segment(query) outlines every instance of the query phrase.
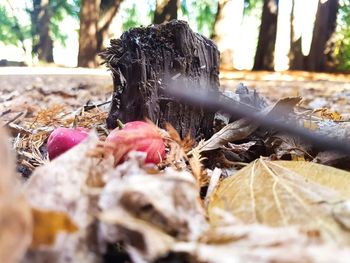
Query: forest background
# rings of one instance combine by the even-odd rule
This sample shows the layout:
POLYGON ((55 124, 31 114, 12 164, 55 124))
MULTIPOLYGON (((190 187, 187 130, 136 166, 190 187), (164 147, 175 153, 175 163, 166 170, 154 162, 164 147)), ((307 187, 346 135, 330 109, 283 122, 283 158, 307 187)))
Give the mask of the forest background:
POLYGON ((350 0, 185 0, 36 0, 3 0, 0 4, 0 65, 47 65, 53 63, 57 65, 73 67, 98 67, 100 63, 97 54, 108 46, 110 38, 118 38, 125 31, 132 27, 160 23, 174 19, 187 20, 192 29, 214 40, 218 46, 221 53, 221 66, 226 69, 251 70, 302 70, 316 72, 348 72, 350 68, 350 0))

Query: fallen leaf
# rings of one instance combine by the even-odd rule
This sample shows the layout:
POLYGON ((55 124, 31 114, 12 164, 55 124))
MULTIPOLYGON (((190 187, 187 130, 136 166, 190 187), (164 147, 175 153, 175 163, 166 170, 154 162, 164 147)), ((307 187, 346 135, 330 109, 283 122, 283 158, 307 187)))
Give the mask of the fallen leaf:
POLYGON ((244 152, 248 151, 250 147, 251 147, 256 144, 256 141, 251 141, 249 142, 240 144, 228 143, 228 145, 227 149, 232 151, 233 152, 238 154, 244 152))
MULTIPOLYGON (((51 211, 57 221, 48 226, 55 229, 48 230, 47 237, 43 234, 36 235, 38 239, 34 241, 34 247, 25 255, 26 262, 67 262, 98 262, 100 255, 99 249, 90 249, 97 246, 97 232, 95 224, 95 213, 97 206, 98 195, 93 194, 95 189, 91 183, 93 178, 100 178, 109 172, 114 170, 112 158, 103 160, 91 156, 91 151, 95 150, 96 146, 99 141, 95 132, 91 132, 88 138, 75 147, 69 150, 52 161, 36 169, 28 181, 25 188, 25 194, 32 208, 38 211, 51 211), (58 229, 66 229, 65 235, 57 235, 58 229), (38 247, 42 242, 47 245, 38 247), (55 242, 52 242, 53 236, 56 236, 55 242), (69 224, 66 217, 71 221, 69 224)), ((42 223, 49 224, 46 220, 46 215, 41 214, 39 217, 37 212, 37 218, 42 219, 42 223)), ((98 183, 95 187, 99 189, 100 184, 98 179, 98 183)), ((37 229, 41 229, 39 224, 37 229)))
POLYGON ((178 172, 171 168, 160 171, 156 174, 147 172, 137 158, 138 152, 132 152, 127 161, 116 168, 115 172, 106 178, 106 183, 99 200, 101 238, 110 242, 115 242, 119 241, 127 245, 126 249, 132 258, 141 258, 146 262, 151 262, 168 251, 169 247, 175 240, 188 241, 196 240, 208 227, 203 208, 200 201, 197 184, 192 174, 184 171, 178 172))
POLYGON ((280 226, 297 225, 309 230, 319 230, 327 239, 341 243, 350 244, 350 236, 333 217, 333 208, 337 203, 350 198, 350 173, 330 167, 308 162, 288 161, 268 161, 260 158, 238 172, 234 175, 223 180, 214 193, 209 205, 208 212, 212 225, 219 225, 220 221, 212 211, 217 207, 227 211, 246 223, 260 223, 275 227, 280 226))
POLYGON ((293 226, 274 228, 258 224, 248 224, 237 223, 235 224, 223 225, 217 228, 212 229, 210 233, 207 233, 200 242, 194 242, 190 243, 180 242, 174 244, 170 254, 175 256, 184 254, 188 255, 186 262, 228 263, 235 262, 255 263, 258 262, 264 263, 279 262, 298 263, 302 262, 306 263, 318 263, 322 262, 343 263, 347 262, 350 256, 350 251, 349 247, 344 247, 337 244, 331 244, 326 242, 315 233, 303 231, 293 226))
POLYGON ((5 198, 2 197, 0 192, 0 262, 6 262, 10 263, 19 262, 23 257, 29 246, 31 242, 32 234, 32 216, 29 205, 22 195, 14 196, 8 196, 5 198))
POLYGON ((69 217, 66 213, 55 211, 46 211, 33 208, 32 211, 34 224, 33 235, 31 246, 33 248, 39 247, 43 245, 53 245, 56 239, 56 235, 62 232, 73 233, 79 230, 76 225, 69 217))
POLYGON ((169 251, 175 241, 174 237, 166 233, 151 223, 143 220, 138 219, 126 212, 120 209, 110 209, 99 215, 99 220, 101 221, 103 238, 112 243, 116 243, 116 241, 121 241, 127 244, 127 250, 132 258, 138 258, 143 257, 146 261, 141 262, 151 262, 156 258, 161 257, 169 251))
POLYGON ((337 168, 350 171, 350 156, 348 155, 332 151, 322 151, 324 152, 319 152, 315 158, 314 157, 313 162, 319 163, 325 165, 331 166, 337 168))
POLYGON ((266 140, 266 144, 275 155, 278 160, 282 159, 283 160, 292 160, 299 161, 307 159, 311 161, 314 157, 311 155, 312 151, 312 145, 302 140, 298 137, 292 136, 288 134, 282 133, 277 134, 270 137, 266 140))
POLYGON ((168 149, 165 159, 162 164, 165 167, 170 166, 176 169, 181 170, 186 168, 186 161, 188 160, 186 152, 184 147, 185 145, 187 152, 190 147, 194 143, 189 136, 190 135, 188 132, 188 136, 186 136, 185 140, 181 140, 179 133, 175 129, 170 123, 166 123, 165 126, 166 130, 162 134, 163 139, 168 149))
MULTIPOLYGON (((227 125, 222 129, 213 135, 210 139, 206 141, 201 145, 197 147, 200 152, 208 151, 217 149, 229 142, 232 142, 244 139, 254 132, 259 126, 259 124, 255 123, 248 119, 240 119, 236 121, 227 125)), ((278 118, 278 117, 287 116, 293 109, 296 104, 300 102, 301 98, 299 97, 290 98, 282 99, 272 106, 266 108, 259 114, 278 118)))
POLYGON ((319 127, 316 122, 309 120, 303 120, 303 127, 312 131, 315 131, 319 129, 319 127))
MULTIPOLYGON (((200 152, 195 148, 191 153, 191 155, 188 159, 191 170, 197 182, 199 187, 201 187, 207 184, 208 182, 208 180, 207 173, 204 171, 202 162, 205 158, 201 156, 200 152)), ((201 142, 199 144, 203 142, 201 140, 201 142)))
POLYGON ((6 262, 11 263, 18 262, 21 260, 30 244, 32 231, 32 217, 30 208, 20 189, 21 186, 14 173, 15 170, 14 159, 9 147, 7 135, 2 128, 0 131, 0 165, 1 169, 0 174, 0 262, 6 262))
POLYGON ((330 110, 326 108, 322 108, 322 109, 315 110, 314 113, 316 113, 316 116, 318 116, 322 118, 322 119, 326 119, 336 121, 341 121, 343 119, 341 114, 335 111, 330 111, 330 110))
POLYGON ((345 229, 348 230, 350 230, 350 200, 347 200, 347 201, 336 204, 333 209, 333 216, 336 221, 345 229))

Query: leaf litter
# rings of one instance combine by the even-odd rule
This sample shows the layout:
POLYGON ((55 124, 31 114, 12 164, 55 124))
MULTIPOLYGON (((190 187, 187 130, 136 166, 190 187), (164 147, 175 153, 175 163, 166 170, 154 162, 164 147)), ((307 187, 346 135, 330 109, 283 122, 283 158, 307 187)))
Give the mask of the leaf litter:
MULTIPOLYGON (((217 113, 217 132, 207 141, 196 141, 188 136, 182 139, 169 123, 161 133, 167 149, 166 158, 158 166, 143 163, 146 155, 132 151, 125 162, 115 167, 111 156, 105 155, 101 147, 109 131, 105 128, 106 111, 101 100, 92 104, 77 104, 78 96, 73 91, 63 92, 39 89, 38 94, 32 94, 33 100, 46 96, 62 97, 62 103, 55 103, 45 109, 21 105, 14 94, 4 99, 4 103, 15 100, 11 113, 4 112, 3 119, 12 136, 13 147, 17 155, 17 165, 8 163, 10 152, 5 143, 7 136, 2 134, 0 162, 6 162, 0 180, 0 262, 102 262, 106 255, 122 252, 133 262, 239 262, 345 262, 350 255, 349 243, 350 237, 349 172, 331 167, 347 168, 347 157, 333 152, 319 150, 300 138, 258 125, 247 119, 234 119, 221 112, 217 113), (92 129, 88 139, 51 162, 47 158, 46 145, 48 136, 55 127, 68 127, 79 126, 92 129), (24 112, 20 115, 16 113, 15 108, 24 112), (18 174, 28 178, 25 182, 18 174)), ((281 121, 293 122, 317 132, 339 138, 346 138, 348 134, 347 117, 331 109, 324 108, 311 111, 300 105, 300 97, 282 99, 271 105, 258 93, 240 85, 234 95, 227 94, 233 99, 254 107, 260 114, 269 115, 281 121), (282 114, 280 106, 289 111, 282 114)))

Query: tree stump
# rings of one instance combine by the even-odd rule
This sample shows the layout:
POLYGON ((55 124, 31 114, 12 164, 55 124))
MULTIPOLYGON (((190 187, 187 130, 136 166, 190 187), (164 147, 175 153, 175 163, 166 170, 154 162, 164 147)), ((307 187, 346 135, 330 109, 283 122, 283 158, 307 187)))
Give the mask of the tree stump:
POLYGON ((219 87, 219 53, 215 44, 203 36, 192 31, 186 22, 173 20, 171 22, 159 25, 153 25, 143 28, 134 28, 124 33, 119 40, 112 39, 109 46, 101 55, 113 75, 114 92, 107 123, 108 128, 114 128, 117 124, 116 120, 119 119, 123 122, 142 120, 148 118, 161 126, 166 122, 170 122, 183 138, 190 130, 195 139, 199 136, 208 138, 212 133, 214 113, 180 103, 164 92, 167 84, 165 80, 168 76, 175 78, 181 75, 181 88, 191 89, 195 87, 217 92, 219 87))

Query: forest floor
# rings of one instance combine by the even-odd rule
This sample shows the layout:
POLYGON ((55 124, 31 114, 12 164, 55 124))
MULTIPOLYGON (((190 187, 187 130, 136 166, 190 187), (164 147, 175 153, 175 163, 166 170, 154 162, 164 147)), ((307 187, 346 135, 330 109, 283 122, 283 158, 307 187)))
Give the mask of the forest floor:
MULTIPOLYGON (((112 79, 107 69, 55 68, 51 67, 43 68, 9 67, 0 69, 0 113, 4 122, 11 120, 13 114, 23 111, 34 113, 51 106, 58 104, 64 104, 72 108, 79 107, 89 102, 96 103, 106 101, 110 98, 112 90, 112 79), (11 110, 12 114, 3 114, 11 110)), ((300 72, 262 72, 240 71, 226 71, 222 70, 220 77, 221 88, 225 90, 235 90, 238 84, 242 83, 250 88, 254 89, 272 101, 276 101, 282 98, 292 96, 302 96, 304 106, 311 109, 324 108, 346 114, 350 112, 350 104, 346 103, 350 100, 350 75, 300 72)))
MULTIPOLYGON (((54 262, 68 258, 72 262, 100 262, 102 255, 105 262, 128 262, 128 255, 142 260, 137 262, 229 262, 233 257, 242 262, 339 262, 350 257, 350 195, 349 156, 325 150, 295 136, 263 126, 246 119, 236 120, 226 125, 209 139, 198 143, 190 138, 181 139, 176 130, 169 127, 157 133, 167 154, 158 167, 145 165, 140 156, 134 153, 122 164, 114 166, 115 160, 107 154, 108 131, 105 124, 113 88, 111 75, 106 69, 89 69, 8 67, 0 69, 0 119, 9 130, 16 155, 17 173, 24 183, 23 196, 21 190, 14 206, 8 201, 18 187, 11 172, 14 168, 8 160, 4 137, 0 137, 0 233, 5 233, 0 246, 0 261, 15 262, 10 259, 25 256, 26 262, 54 262), (47 154, 47 140, 52 131, 59 126, 94 128, 88 139, 56 159, 49 161, 47 154), (102 250, 107 243, 111 244, 106 251, 102 250), (183 260, 185 256, 192 260, 183 260)), ((303 72, 273 72, 222 71, 220 77, 221 89, 234 91, 241 82, 274 103, 259 113, 287 122, 300 124, 318 136, 322 134, 347 141, 350 133, 350 76, 339 74, 319 74, 303 72), (303 99, 302 105, 298 106, 299 98, 281 99, 300 95, 303 99), (316 113, 312 109, 322 109, 316 113)), ((126 141, 112 149, 121 151, 133 144, 126 141)), ((249 91, 249 95, 254 103, 257 95, 249 91)))

